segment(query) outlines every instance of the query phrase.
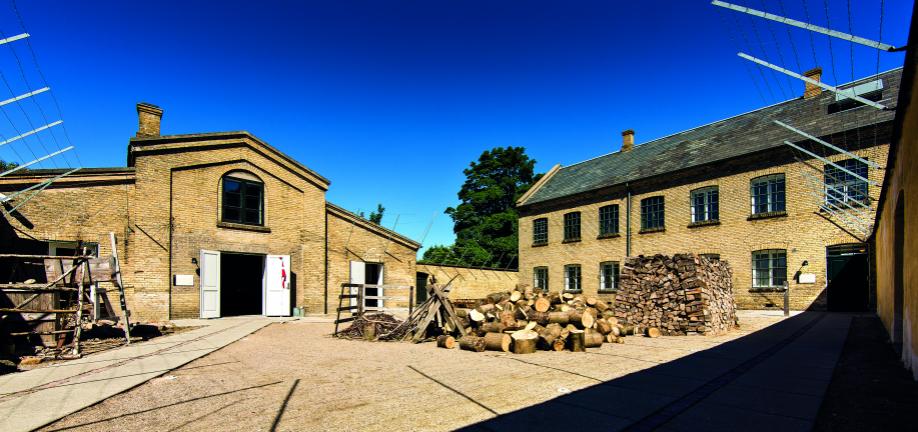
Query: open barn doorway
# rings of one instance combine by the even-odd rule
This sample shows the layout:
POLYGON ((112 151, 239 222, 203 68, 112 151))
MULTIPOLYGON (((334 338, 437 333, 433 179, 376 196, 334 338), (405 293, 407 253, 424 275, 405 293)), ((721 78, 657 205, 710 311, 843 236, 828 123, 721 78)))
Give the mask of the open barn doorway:
POLYGON ((220 279, 221 283, 220 292, 220 316, 259 315, 263 313, 263 275, 265 256, 256 254, 247 254, 223 252, 220 256, 220 279))
POLYGON ((828 310, 839 312, 868 312, 869 304, 868 256, 865 244, 845 244, 827 247, 827 288, 828 310))

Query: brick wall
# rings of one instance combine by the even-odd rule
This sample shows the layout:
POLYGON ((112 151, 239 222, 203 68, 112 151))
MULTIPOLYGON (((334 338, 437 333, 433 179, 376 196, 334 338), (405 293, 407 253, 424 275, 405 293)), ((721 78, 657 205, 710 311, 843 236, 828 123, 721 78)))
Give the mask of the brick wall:
MULTIPOLYGON (((407 287, 416 286, 416 256, 419 245, 401 237, 385 231, 368 221, 342 209, 330 205, 327 212, 328 232, 328 309, 332 314, 337 306, 342 283, 350 283, 350 261, 383 264, 383 284, 386 286, 384 296, 408 297, 410 291, 407 287)), ((385 301, 385 306, 389 308, 408 308, 408 301, 385 301)))
MULTIPOLYGON (((800 162, 793 162, 761 167, 718 177, 709 173, 703 181, 686 178, 669 179, 666 187, 645 189, 633 195, 631 208, 632 256, 659 254, 672 255, 678 253, 717 254, 732 265, 737 304, 739 308, 753 308, 780 307, 783 303, 782 293, 756 292, 752 289, 751 252, 763 249, 783 249, 787 251, 788 275, 791 291, 791 307, 795 309, 825 308, 826 246, 860 242, 857 238, 845 232, 819 212, 820 200, 810 195, 811 187, 803 177, 803 172, 820 175, 800 162), (757 220, 747 220, 751 213, 750 182, 754 177, 784 172, 786 183, 787 216, 757 220), (720 224, 691 228, 690 191, 705 186, 719 187, 720 224), (663 196, 665 201, 665 232, 640 233, 641 200, 653 196, 663 196), (804 260, 810 262, 806 272, 817 274, 816 284, 798 284, 792 278, 804 260)), ((531 281, 534 266, 549 267, 549 286, 551 290, 562 290, 564 264, 581 264, 583 289, 585 294, 597 294, 600 261, 622 261, 626 254, 626 194, 619 193, 593 199, 591 203, 543 211, 530 211, 520 218, 520 280, 531 281), (598 208, 610 204, 619 204, 619 237, 598 239, 598 208), (563 215, 572 211, 581 211, 582 241, 563 244, 563 215), (547 217, 549 224, 549 240, 547 246, 532 246, 533 219, 547 217)), ((888 145, 881 145, 854 151, 883 166, 886 160, 888 145)), ((880 182, 882 178, 882 171, 870 169, 870 179, 880 182)), ((879 194, 879 187, 870 186, 869 194, 875 200, 879 194)), ((834 155, 831 160, 845 159, 844 155, 834 155)))
POLYGON ((519 272, 515 270, 505 270, 472 268, 427 264, 419 264, 416 271, 435 277, 438 284, 445 284, 452 280, 450 287, 450 298, 457 299, 471 299, 482 298, 490 293, 513 290, 520 283, 519 272))

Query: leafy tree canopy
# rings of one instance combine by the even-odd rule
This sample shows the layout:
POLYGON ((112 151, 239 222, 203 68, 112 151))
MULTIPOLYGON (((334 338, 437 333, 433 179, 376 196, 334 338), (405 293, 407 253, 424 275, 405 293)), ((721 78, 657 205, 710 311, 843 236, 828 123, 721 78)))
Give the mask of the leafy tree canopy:
POLYGON ((377 210, 371 212, 368 218, 364 212, 359 212, 359 216, 369 220, 369 221, 379 225, 381 222, 385 211, 385 207, 381 204, 377 204, 377 210))
POLYGON ((454 221, 455 244, 448 246, 434 246, 425 251, 423 259, 426 262, 485 267, 516 268, 518 249, 518 213, 514 206, 517 199, 529 189, 542 175, 534 175, 535 160, 526 155, 524 147, 498 147, 484 152, 463 171, 466 179, 458 194, 460 205, 445 210, 454 221))
POLYGON ((7 162, 3 160, 0 160, 0 172, 3 172, 16 167, 18 164, 14 162, 7 162))

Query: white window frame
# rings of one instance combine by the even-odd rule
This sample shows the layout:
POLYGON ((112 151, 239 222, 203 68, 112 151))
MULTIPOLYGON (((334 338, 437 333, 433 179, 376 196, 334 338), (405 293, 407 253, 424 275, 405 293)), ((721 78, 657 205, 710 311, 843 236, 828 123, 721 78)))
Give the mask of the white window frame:
POLYGON ((787 205, 787 187, 786 178, 784 173, 778 173, 754 178, 750 182, 751 215, 764 214, 782 211, 786 211, 787 205), (757 211, 758 202, 756 200, 755 187, 764 183, 766 186, 766 192, 765 197, 767 201, 764 203, 766 208, 765 212, 757 211), (772 184, 777 184, 776 179, 780 179, 783 185, 784 203, 783 209, 777 210, 776 207, 777 202, 775 199, 776 191, 772 191, 772 184))
POLYGON ((774 288, 783 287, 783 282, 779 284, 775 282, 774 273, 775 269, 780 268, 774 265, 776 259, 782 254, 784 259, 784 281, 787 282, 787 251, 784 249, 767 249, 761 250, 753 251, 751 255, 752 261, 752 284, 753 288, 774 288), (762 260, 756 255, 767 255, 766 259, 768 260, 769 265, 767 269, 768 273, 768 284, 760 284, 757 272, 759 270, 756 266, 756 262, 762 260))
POLYGON ((538 266, 533 268, 533 288, 536 290, 540 290, 544 292, 548 292, 549 274, 547 266, 538 266), (538 274, 540 270, 544 270, 544 285, 540 287, 538 274))
POLYGON ((613 292, 618 290, 619 276, 620 267, 618 261, 608 261, 604 262, 601 262, 599 266, 599 277, 600 279, 598 292, 613 292), (606 284, 607 280, 605 271, 607 266, 611 266, 613 269, 611 277, 612 279, 612 288, 606 288, 606 284))
POLYGON ((580 264, 569 264, 564 266, 564 291, 569 292, 582 292, 582 270, 580 264), (571 279, 570 271, 576 268, 576 279, 571 279), (572 283, 576 284, 572 287, 572 283))
POLYGON ((719 220, 719 190, 717 186, 708 186, 691 191, 690 196, 691 221, 694 223, 701 222, 715 221, 719 220), (696 196, 702 196, 704 212, 702 215, 698 215, 696 209, 696 196), (714 212, 712 208, 712 204, 716 204, 718 208, 717 211, 717 217, 711 216, 714 212), (716 195, 716 199, 712 199, 712 195, 716 195))

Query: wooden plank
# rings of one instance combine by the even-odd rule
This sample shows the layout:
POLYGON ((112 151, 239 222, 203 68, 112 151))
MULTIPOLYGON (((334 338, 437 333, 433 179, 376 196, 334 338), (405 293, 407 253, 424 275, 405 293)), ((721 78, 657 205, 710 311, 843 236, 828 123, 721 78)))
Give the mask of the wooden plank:
POLYGON ((11 313, 38 313, 42 314, 59 313, 76 313, 78 310, 60 309, 48 309, 46 310, 28 309, 0 308, 0 313, 8 314, 11 313))
POLYGON ((335 322, 336 324, 341 323, 352 321, 356 319, 357 317, 355 316, 351 316, 353 317, 340 318, 335 320, 335 322))
POLYGON ((94 258, 91 256, 67 256, 45 255, 33 255, 11 254, 0 254, 0 258, 14 258, 37 259, 65 259, 69 260, 80 259, 85 259, 94 258))
POLYGON ((33 291, 50 292, 77 291, 77 288, 63 287, 53 287, 55 286, 48 287, 45 283, 37 284, 12 283, 10 284, 0 284, 0 290, 9 291, 14 290, 22 292, 35 292, 33 291))
POLYGON ((356 306, 346 306, 344 307, 338 307, 337 310, 338 312, 345 311, 349 311, 358 309, 358 307, 356 306))
POLYGON ((130 312, 127 305, 120 265, 120 261, 118 257, 116 238, 114 232, 110 232, 109 236, 111 245, 112 260, 113 282, 119 291, 120 295, 119 300, 123 315, 125 336, 127 345, 130 345, 131 341, 130 328, 130 312))

